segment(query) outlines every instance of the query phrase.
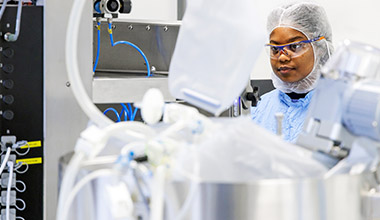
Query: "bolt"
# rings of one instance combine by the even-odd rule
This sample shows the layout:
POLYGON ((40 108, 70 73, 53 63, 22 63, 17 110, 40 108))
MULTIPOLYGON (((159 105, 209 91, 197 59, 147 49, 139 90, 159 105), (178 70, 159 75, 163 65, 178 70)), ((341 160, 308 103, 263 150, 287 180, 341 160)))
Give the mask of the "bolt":
POLYGON ((168 27, 166 26, 165 25, 163 29, 166 33, 168 31, 168 27))
POLYGON ((129 30, 132 30, 133 28, 132 24, 131 26, 130 24, 128 27, 129 30))
POLYGON ((71 85, 69 81, 66 82, 66 87, 70 87, 70 85, 71 85))
POLYGON ((150 31, 151 29, 150 25, 147 25, 146 28, 147 31, 150 31))

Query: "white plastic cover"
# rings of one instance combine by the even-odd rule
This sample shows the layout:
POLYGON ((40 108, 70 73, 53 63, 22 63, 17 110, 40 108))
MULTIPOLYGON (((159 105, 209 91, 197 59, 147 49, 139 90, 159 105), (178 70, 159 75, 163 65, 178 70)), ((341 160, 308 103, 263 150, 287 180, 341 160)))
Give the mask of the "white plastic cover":
POLYGON ((264 21, 259 19, 260 17, 256 12, 256 1, 252 0, 240 0, 236 1, 226 0, 192 0, 187 2, 187 8, 183 19, 169 71, 169 87, 171 94, 175 97, 186 101, 217 115, 232 105, 234 99, 238 97, 248 83, 249 77, 255 62, 259 55, 265 43, 264 38, 265 34, 264 21))
POLYGON ((249 182, 263 179, 286 178, 321 177, 328 171, 326 166, 318 161, 313 159, 312 151, 307 150, 299 146, 284 142, 280 137, 275 135, 260 127, 245 117, 229 119, 219 121, 221 128, 213 132, 213 134, 197 145, 189 145, 183 148, 175 158, 177 162, 175 167, 179 175, 186 176, 196 180, 208 182, 249 182))

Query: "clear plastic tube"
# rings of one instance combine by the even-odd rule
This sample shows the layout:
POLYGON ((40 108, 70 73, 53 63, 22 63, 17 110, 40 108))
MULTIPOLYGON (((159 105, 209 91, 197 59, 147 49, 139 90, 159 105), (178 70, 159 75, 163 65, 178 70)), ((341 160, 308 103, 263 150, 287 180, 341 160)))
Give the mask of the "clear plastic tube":
POLYGON ((80 23, 84 6, 88 2, 85 0, 77 0, 73 2, 73 7, 70 14, 66 37, 66 64, 68 73, 68 77, 75 97, 78 103, 89 119, 100 127, 104 127, 113 123, 114 122, 104 115, 93 103, 86 92, 81 79, 80 74, 78 62, 78 39, 80 23))
MULTIPOLYGON (((115 136, 121 138, 122 140, 126 140, 130 141, 131 137, 139 139, 145 139, 151 136, 155 136, 155 131, 150 127, 139 122, 122 122, 118 123, 115 123, 108 126, 102 130, 104 134, 94 147, 90 154, 86 159, 92 159, 96 157, 104 148, 108 140, 111 136, 115 136)), ((64 205, 67 200, 67 196, 71 191, 81 164, 85 158, 84 153, 80 152, 76 152, 74 155, 67 168, 61 185, 61 189, 59 194, 59 198, 57 214, 57 219, 60 220, 64 209, 64 205)), ((79 141, 77 144, 81 144, 79 141)))
POLYGON ((0 22, 1 20, 1 19, 3 15, 7 5, 8 0, 4 0, 0 11, 0 22))
POLYGON ((148 202, 147 198, 143 192, 143 190, 142 190, 138 176, 137 166, 138 166, 136 162, 135 161, 131 161, 130 165, 132 169, 132 173, 139 193, 148 213, 150 212, 149 202, 148 202))
POLYGON ((57 216, 59 220, 66 220, 69 212, 70 207, 76 196, 81 189, 89 182, 102 176, 115 175, 119 175, 119 173, 113 170, 107 169, 102 169, 93 172, 89 174, 80 180, 70 192, 64 204, 62 212, 60 216, 57 216))
POLYGON ((163 220, 164 197, 165 176, 165 167, 162 165, 156 168, 154 179, 152 186, 151 206, 150 209, 151 209, 151 213, 150 220, 163 220))
POLYGON ((6 41, 13 42, 17 40, 20 32, 21 18, 22 10, 22 6, 23 0, 19 0, 18 5, 17 15, 16 22, 15 33, 13 34, 9 33, 9 32, 4 35, 4 38, 6 41))
POLYGON ((9 169, 9 173, 7 189, 6 194, 6 220, 10 220, 10 194, 12 185, 13 173, 13 165, 14 165, 12 161, 8 161, 7 164, 9 169))
POLYGON ((185 201, 182 206, 178 213, 176 218, 174 219, 176 220, 180 220, 187 216, 186 215, 191 206, 192 203, 198 190, 199 184, 199 183, 193 181, 191 184, 190 189, 186 197, 185 201))
POLYGON ((125 122, 115 123, 103 129, 103 133, 104 135, 94 148, 94 149, 89 156, 89 158, 93 158, 97 156, 104 148, 108 140, 111 136, 116 137, 127 142, 131 142, 134 139, 143 140, 148 139, 155 136, 156 132, 153 129, 146 125, 140 122, 136 122, 130 121, 129 122, 125 122))
POLYGON ((10 155, 11 149, 12 148, 8 147, 6 153, 4 157, 4 159, 0 167, 0 175, 1 175, 8 161, 10 155))
POLYGON ((84 154, 82 153, 78 153, 78 152, 73 155, 73 156, 68 165, 66 169, 65 174, 61 183, 61 188, 59 194, 58 203, 57 214, 56 219, 61 219, 64 204, 75 182, 76 177, 78 172, 79 172, 80 164, 84 158, 84 154))

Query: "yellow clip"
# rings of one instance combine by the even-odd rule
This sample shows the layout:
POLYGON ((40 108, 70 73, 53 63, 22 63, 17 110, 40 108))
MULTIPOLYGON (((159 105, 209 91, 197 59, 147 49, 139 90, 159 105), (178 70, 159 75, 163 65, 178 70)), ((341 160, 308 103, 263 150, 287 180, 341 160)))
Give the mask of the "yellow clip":
POLYGON ((100 25, 97 25, 97 28, 100 32, 101 28, 100 25))
POLYGON ((108 29, 109 34, 112 34, 112 29, 108 29))

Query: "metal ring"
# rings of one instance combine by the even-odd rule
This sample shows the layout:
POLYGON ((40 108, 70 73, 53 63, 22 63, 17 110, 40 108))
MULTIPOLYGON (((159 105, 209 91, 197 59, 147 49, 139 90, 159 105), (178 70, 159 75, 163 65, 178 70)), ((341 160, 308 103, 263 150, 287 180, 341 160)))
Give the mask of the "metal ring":
POLYGON ((26 206, 26 202, 25 204, 24 200, 20 199, 16 199, 16 201, 15 205, 14 205, 16 208, 17 209, 20 211, 21 211, 25 210, 26 206), (17 201, 20 201, 23 205, 23 207, 22 208, 18 207, 16 203, 17 203, 17 201))
MULTIPOLYGON (((19 156, 23 156, 29 153, 30 149, 30 147, 29 143, 25 144, 29 147, 27 149, 24 153, 20 153, 19 150, 18 152, 16 147, 15 151, 19 156)), ((24 144, 23 146, 25 146, 24 144)))
POLYGON ((26 173, 29 168, 29 165, 27 163, 23 162, 22 163, 21 161, 22 165, 18 167, 14 169, 17 173, 22 174, 26 173), (24 171, 20 171, 18 170, 21 166, 22 168, 22 166, 24 163, 26 167, 24 171))
POLYGON ((15 188, 18 192, 22 193, 26 191, 26 185, 23 181, 19 180, 16 180, 15 187, 15 188), (19 183, 23 185, 23 189, 21 191, 18 187, 17 189, 17 183, 19 183))

